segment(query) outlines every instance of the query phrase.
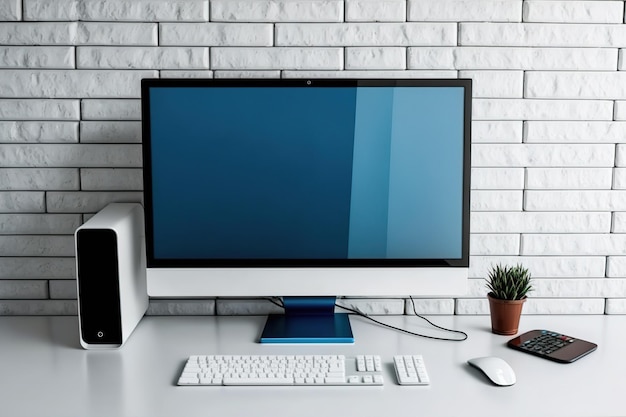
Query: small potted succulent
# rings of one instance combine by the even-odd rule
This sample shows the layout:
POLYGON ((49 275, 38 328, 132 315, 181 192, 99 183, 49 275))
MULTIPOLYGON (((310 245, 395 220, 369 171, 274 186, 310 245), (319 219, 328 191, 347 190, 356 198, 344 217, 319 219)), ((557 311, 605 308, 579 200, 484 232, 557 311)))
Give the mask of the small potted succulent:
POLYGON ((527 294, 532 291, 531 274, 527 269, 519 264, 515 266, 505 266, 497 265, 492 267, 488 273, 487 282, 487 287, 489 291, 487 295, 489 302, 492 326, 492 332, 496 334, 505 335, 512 335, 517 333, 523 305, 527 298, 527 294))

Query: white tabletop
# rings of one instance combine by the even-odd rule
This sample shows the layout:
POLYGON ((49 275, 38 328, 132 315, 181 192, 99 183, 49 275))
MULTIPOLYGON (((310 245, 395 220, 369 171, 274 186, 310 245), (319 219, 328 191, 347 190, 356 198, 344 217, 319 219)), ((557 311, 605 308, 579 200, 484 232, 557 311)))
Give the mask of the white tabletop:
MULTIPOLYGON (((492 335, 488 316, 431 316, 436 323, 466 331, 470 338, 464 342, 445 342, 413 337, 379 327, 360 318, 350 318, 357 343, 353 345, 302 345, 277 346, 257 344, 265 317, 145 317, 125 346, 118 350, 86 351, 79 347, 77 317, 0 317, 0 414, 14 416, 108 416, 299 416, 418 416, 626 416, 626 316, 523 316, 519 331, 545 328, 598 343, 598 350, 574 363, 565 365, 552 362, 507 348, 505 344, 510 337, 492 335), (193 354, 329 354, 379 354, 383 359, 385 384, 380 387, 180 387, 175 384, 186 358, 193 354), (392 355, 414 353, 423 355, 431 380, 429 387, 398 386, 393 372, 392 355), (516 372, 518 382, 510 387, 497 387, 465 362, 471 357, 496 355, 506 360, 516 372)), ((439 335, 418 318, 409 316, 381 316, 381 320, 415 331, 439 335)))

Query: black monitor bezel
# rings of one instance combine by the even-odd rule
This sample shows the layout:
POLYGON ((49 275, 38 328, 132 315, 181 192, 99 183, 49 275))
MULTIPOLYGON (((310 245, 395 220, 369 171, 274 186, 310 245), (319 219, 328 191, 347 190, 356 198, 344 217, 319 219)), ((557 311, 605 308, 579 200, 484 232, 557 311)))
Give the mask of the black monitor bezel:
POLYGON ((470 198, 472 89, 472 79, 141 79, 142 143, 143 171, 146 251, 148 268, 233 268, 260 267, 273 268, 318 267, 469 267, 470 198), (464 91, 464 116, 463 183, 462 254, 461 258, 449 259, 174 259, 156 258, 154 254, 152 201, 152 174, 150 132, 150 88, 189 87, 330 87, 413 87, 462 87, 464 91))

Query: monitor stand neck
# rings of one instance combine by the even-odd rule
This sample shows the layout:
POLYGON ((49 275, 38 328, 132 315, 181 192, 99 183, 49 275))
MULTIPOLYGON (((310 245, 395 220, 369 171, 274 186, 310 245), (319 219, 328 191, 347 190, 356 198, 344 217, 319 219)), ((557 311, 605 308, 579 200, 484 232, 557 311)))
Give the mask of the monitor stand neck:
POLYGON ((354 343, 354 338, 352 333, 348 315, 343 313, 335 313, 335 297, 283 297, 285 313, 269 315, 260 340, 261 343, 354 343))

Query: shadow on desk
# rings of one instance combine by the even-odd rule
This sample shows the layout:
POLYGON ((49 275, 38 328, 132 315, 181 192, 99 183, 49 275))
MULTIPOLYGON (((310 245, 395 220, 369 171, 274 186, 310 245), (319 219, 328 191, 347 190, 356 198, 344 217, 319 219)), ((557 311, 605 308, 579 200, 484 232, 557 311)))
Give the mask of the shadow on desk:
MULTIPOLYGON (((11 334, 19 335, 17 338, 23 346, 24 341, 31 342, 38 345, 49 345, 60 346, 73 349, 82 349, 79 338, 78 317, 68 317, 68 320, 58 320, 53 317, 38 317, 24 316, 20 317, 10 316, 0 317, 0 320, 6 320, 9 324, 11 328, 11 334)), ((10 341, 6 340, 4 341, 10 343, 10 341)))

